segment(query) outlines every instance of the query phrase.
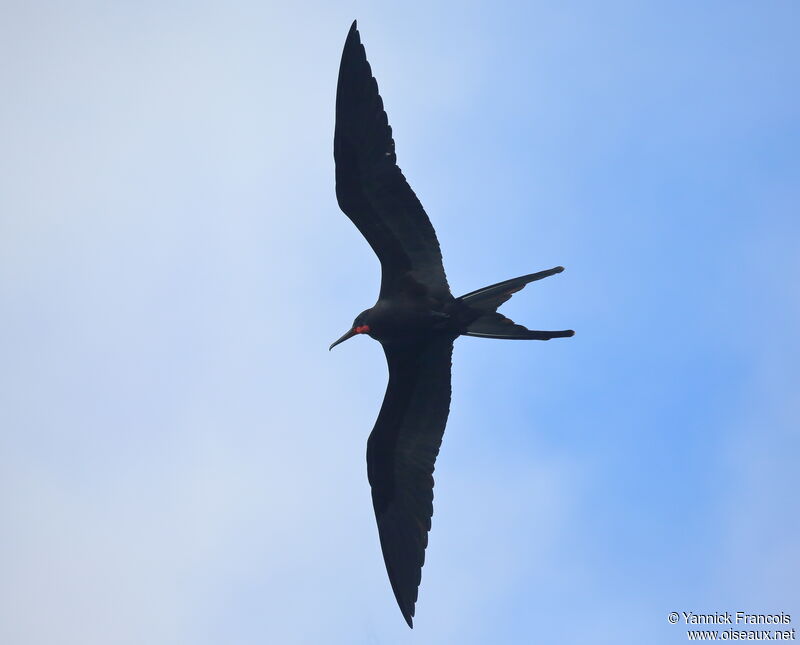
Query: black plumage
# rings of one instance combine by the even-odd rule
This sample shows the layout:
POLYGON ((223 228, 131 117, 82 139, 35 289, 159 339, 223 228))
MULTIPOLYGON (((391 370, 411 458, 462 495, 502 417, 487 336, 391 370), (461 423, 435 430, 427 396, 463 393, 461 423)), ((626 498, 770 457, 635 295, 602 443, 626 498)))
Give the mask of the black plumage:
POLYGON ((382 276, 379 298, 374 306, 358 315, 351 328, 332 347, 357 334, 367 334, 382 343, 389 370, 389 381, 381 410, 367 444, 367 470, 383 556, 394 594, 408 626, 412 625, 433 511, 433 473, 449 411, 451 392, 451 359, 454 340, 460 335, 513 339, 547 339, 574 335, 572 331, 532 331, 495 312, 498 307, 528 283, 563 271, 562 266, 509 280, 454 298, 449 289, 436 234, 423 208, 396 163, 395 146, 379 92, 354 21, 348 35, 342 56, 337 87, 334 150, 336 170, 336 195, 340 207, 361 232, 380 260, 382 276))

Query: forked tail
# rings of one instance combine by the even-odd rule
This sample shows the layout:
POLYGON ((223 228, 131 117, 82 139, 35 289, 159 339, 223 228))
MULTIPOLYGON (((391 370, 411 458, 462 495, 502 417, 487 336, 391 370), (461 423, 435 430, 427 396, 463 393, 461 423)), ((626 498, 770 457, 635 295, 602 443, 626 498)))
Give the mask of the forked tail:
POLYGON ((496 311, 498 307, 511 298, 514 293, 524 288, 528 283, 545 278, 563 271, 563 267, 559 266, 551 269, 511 279, 473 291, 457 299, 467 306, 469 315, 464 335, 488 338, 507 339, 527 339, 548 340, 552 338, 569 337, 575 335, 573 330, 551 331, 530 330, 523 326, 515 323, 496 311))

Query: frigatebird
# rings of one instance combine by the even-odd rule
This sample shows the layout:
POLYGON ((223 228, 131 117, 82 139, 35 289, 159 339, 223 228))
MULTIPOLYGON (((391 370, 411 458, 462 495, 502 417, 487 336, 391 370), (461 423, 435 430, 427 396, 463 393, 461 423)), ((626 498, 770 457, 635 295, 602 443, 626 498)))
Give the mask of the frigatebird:
POLYGON ((357 315, 350 329, 329 348, 363 333, 382 343, 388 365, 389 380, 382 406, 367 443, 367 469, 382 552, 393 592, 406 623, 412 627, 433 510, 434 463, 439 451, 449 411, 451 392, 451 359, 454 340, 461 335, 489 338, 546 340, 574 335, 574 331, 531 331, 496 312, 498 307, 529 283, 564 271, 561 266, 500 282, 455 298, 448 286, 438 239, 425 211, 397 165, 391 127, 354 20, 345 43, 338 76, 334 144, 336 195, 340 208, 360 231, 380 260, 382 276, 377 304, 357 315))

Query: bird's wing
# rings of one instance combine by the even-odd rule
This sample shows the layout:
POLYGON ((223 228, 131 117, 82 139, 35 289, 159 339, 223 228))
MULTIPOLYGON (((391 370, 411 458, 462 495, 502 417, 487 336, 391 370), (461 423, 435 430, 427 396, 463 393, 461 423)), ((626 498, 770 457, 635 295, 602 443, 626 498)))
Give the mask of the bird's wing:
POLYGON ((399 292, 416 289, 421 285, 435 296, 450 294, 443 266, 440 248, 435 232, 421 204, 396 163, 395 146, 379 92, 354 21, 347 38, 342 55, 337 87, 334 153, 336 168, 336 193, 339 206, 364 236, 380 260, 382 268, 381 297, 391 296, 399 292))
POLYGON ((451 362, 453 343, 452 337, 435 337, 424 342, 410 345, 384 345, 389 371, 389 383, 377 421, 368 441, 367 454, 368 475, 384 561, 397 602, 406 621, 411 627, 433 510, 433 471, 448 416, 451 392, 451 362))

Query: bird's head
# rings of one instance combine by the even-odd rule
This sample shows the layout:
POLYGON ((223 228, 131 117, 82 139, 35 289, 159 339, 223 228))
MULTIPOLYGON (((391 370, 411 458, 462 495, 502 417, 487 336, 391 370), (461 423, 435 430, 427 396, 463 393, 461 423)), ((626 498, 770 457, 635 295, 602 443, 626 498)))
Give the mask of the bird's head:
POLYGON ((358 315, 354 321, 351 328, 341 337, 332 344, 329 349, 330 350, 335 346, 356 335, 361 334, 369 334, 371 330, 370 321, 370 310, 365 310, 358 315))

